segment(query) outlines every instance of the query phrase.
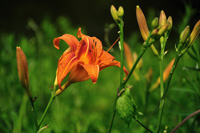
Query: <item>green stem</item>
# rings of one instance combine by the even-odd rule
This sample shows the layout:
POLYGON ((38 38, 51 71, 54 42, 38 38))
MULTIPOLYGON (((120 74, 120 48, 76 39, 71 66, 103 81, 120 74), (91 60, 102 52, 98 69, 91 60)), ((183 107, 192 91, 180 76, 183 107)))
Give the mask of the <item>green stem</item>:
MULTIPOLYGON (((150 42, 149 42, 151 37, 151 33, 148 37, 146 43, 145 41, 145 45, 143 45, 143 48, 141 52, 136 60, 129 73, 125 81, 123 83, 123 67, 122 62, 124 64, 124 58, 122 55, 124 55, 124 50, 122 48, 123 45, 121 45, 121 60, 122 61, 121 64, 120 79, 120 84, 118 92, 120 92, 124 87, 128 81, 136 67, 139 61, 146 51, 147 49, 154 41, 150 42)), ((118 96, 119 98, 118 93, 117 95, 114 102, 114 107, 113 114, 110 124, 109 128, 108 133, 112 132, 111 131, 115 116, 116 112, 115 106, 118 96)), ((124 23, 121 23, 117 25, 120 27, 120 44, 122 44, 121 41, 121 36, 123 39, 123 25, 119 25, 124 23)))
MULTIPOLYGON (((52 89, 51 96, 51 97, 45 109, 45 111, 44 111, 39 123, 39 127, 40 127, 49 109, 52 103, 56 96, 54 91, 52 89)), ((54 86, 54 88, 55 88, 55 87, 54 86)))
POLYGON ((165 91, 163 97, 162 95, 162 99, 165 99, 166 95, 168 91, 171 80, 175 70, 180 59, 182 55, 177 54, 174 62, 169 75, 165 88, 165 91))
POLYGON ((153 133, 151 130, 146 127, 137 119, 133 116, 133 117, 136 121, 138 123, 145 129, 151 133, 153 133))
POLYGON ((125 81, 123 82, 124 86, 125 86, 125 85, 128 81, 136 67, 141 58, 146 51, 146 49, 142 49, 142 50, 134 64, 131 69, 125 81))
MULTIPOLYGON (((117 105, 115 104, 114 103, 114 109, 112 118, 109 126, 108 133, 111 133, 112 128, 114 120, 116 113, 115 105, 117 105)), ((115 99, 115 103, 117 102, 116 101, 118 97, 118 95, 115 99)))
POLYGON ((29 98, 31 104, 32 110, 34 114, 34 120, 36 128, 36 132, 37 131, 39 130, 39 126, 37 121, 37 117, 34 105, 34 102, 32 98, 29 98))
MULTIPOLYGON (((161 98, 163 97, 164 93, 164 85, 163 76, 164 66, 163 68, 164 60, 164 56, 165 46, 167 41, 167 37, 166 34, 164 38, 163 35, 160 39, 161 45, 161 50, 159 63, 160 65, 160 94, 161 98)), ((158 119, 157 123, 157 127, 156 132, 158 133, 160 130, 161 123, 162 119, 162 117, 164 106, 164 101, 165 103, 164 99, 161 99, 159 109, 158 119)))
MULTIPOLYGON (((118 91, 120 92, 124 87, 123 81, 124 75, 123 77, 124 71, 123 72, 124 62, 124 41, 123 26, 124 24, 122 19, 120 19, 120 22, 118 24, 120 31, 120 46, 121 50, 120 48, 121 54, 121 60, 120 65, 121 63, 120 72, 120 85, 118 91)), ((110 133, 112 129, 112 127, 114 120, 116 112, 115 106, 117 98, 118 98, 118 93, 117 95, 114 102, 114 109, 112 118, 109 126, 108 133, 110 133)))
POLYGON ((123 83, 124 87, 125 85, 128 81, 136 67, 141 58, 146 51, 149 46, 151 46, 151 45, 154 41, 149 42, 151 38, 151 33, 150 33, 145 43, 144 42, 145 46, 144 44, 142 50, 140 53, 134 64, 131 69, 126 79, 123 83))
POLYGON ((195 115, 199 113, 200 113, 200 110, 198 110, 194 112, 187 117, 182 121, 180 121, 182 122, 178 124, 171 132, 171 133, 175 133, 177 129, 183 125, 184 123, 195 115))
POLYGON ((120 75, 120 85, 119 92, 122 88, 123 90, 124 85, 123 87, 123 81, 124 75, 123 77, 124 71, 123 73, 124 61, 124 40, 123 27, 124 23, 123 25, 123 21, 124 20, 120 19, 120 23, 118 24, 120 31, 120 41, 121 51, 120 49, 121 53, 121 60, 120 64, 121 62, 120 75))
POLYGON ((173 75, 176 67, 178 63, 181 56, 178 54, 175 59, 174 63, 170 72, 170 74, 168 78, 167 84, 166 85, 165 90, 162 96, 161 97, 159 109, 159 116, 157 125, 157 129, 156 132, 158 133, 159 132, 162 118, 164 106, 165 100, 166 95, 171 81, 173 75))

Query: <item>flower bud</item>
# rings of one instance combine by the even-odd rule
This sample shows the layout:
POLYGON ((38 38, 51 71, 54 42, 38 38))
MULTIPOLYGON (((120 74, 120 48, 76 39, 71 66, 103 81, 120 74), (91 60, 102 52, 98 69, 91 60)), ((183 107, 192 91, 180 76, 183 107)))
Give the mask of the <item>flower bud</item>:
POLYGON ((115 21, 118 21, 119 19, 118 15, 118 11, 116 9, 114 5, 111 5, 110 11, 112 16, 115 21))
POLYGON ((188 25, 182 32, 180 36, 180 38, 179 43, 184 44, 188 38, 190 34, 190 27, 188 25))
POLYGON ((159 25, 162 26, 166 24, 166 16, 164 11, 162 10, 160 13, 159 21, 159 25))
POLYGON ((16 58, 17 62, 18 76, 20 81, 22 85, 25 89, 26 92, 30 98, 32 97, 29 87, 29 79, 28 70, 28 66, 26 57, 24 53, 20 47, 16 47, 16 58))
POLYGON ((124 13, 124 10, 122 6, 120 6, 118 10, 118 17, 123 17, 124 13))
POLYGON ((195 25, 191 33, 190 38, 189 46, 191 46, 194 42, 200 33, 200 19, 195 25))
POLYGON ((167 23, 163 25, 159 30, 157 34, 157 35, 161 36, 166 32, 169 25, 169 23, 167 23))
POLYGON ((171 30, 173 25, 172 17, 170 15, 167 20, 167 21, 169 24, 168 29, 166 30, 171 30))
POLYGON ((153 36, 157 35, 157 34, 159 30, 157 27, 156 29, 155 29, 151 32, 151 36, 153 36))
POLYGON ((136 7, 136 14, 137 20, 139 27, 140 31, 144 41, 146 41, 149 35, 149 32, 147 24, 146 19, 140 7, 139 6, 138 4, 136 7))
POLYGON ((154 29, 158 27, 158 17, 157 17, 153 19, 152 24, 152 28, 154 29))
POLYGON ((160 38, 160 43, 163 44, 165 40, 165 39, 162 35, 160 38))

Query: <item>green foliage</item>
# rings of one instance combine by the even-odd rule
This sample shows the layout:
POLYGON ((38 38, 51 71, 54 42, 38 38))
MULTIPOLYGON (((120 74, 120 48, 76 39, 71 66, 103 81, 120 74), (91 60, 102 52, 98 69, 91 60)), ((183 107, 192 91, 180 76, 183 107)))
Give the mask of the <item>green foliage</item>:
POLYGON ((117 110, 119 114, 121 119, 125 121, 125 123, 129 125, 133 117, 135 117, 136 119, 137 115, 137 106, 134 101, 131 95, 130 89, 128 88, 126 88, 122 94, 117 100, 116 105, 116 110, 117 110))

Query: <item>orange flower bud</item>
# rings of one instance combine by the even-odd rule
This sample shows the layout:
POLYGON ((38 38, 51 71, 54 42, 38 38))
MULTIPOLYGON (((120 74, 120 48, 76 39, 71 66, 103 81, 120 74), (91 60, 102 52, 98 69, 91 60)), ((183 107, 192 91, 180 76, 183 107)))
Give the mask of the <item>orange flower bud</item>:
POLYGON ((138 4, 136 7, 136 14, 137 20, 141 34, 143 38, 143 40, 145 40, 146 41, 148 37, 149 33, 148 27, 147 24, 146 19, 140 7, 139 6, 138 4))
POLYGON ((16 54, 17 66, 19 79, 22 85, 25 89, 27 93, 30 98, 32 97, 29 87, 29 79, 28 70, 28 66, 26 57, 24 53, 20 47, 16 47, 16 54))
POLYGON ((166 16, 164 11, 162 10, 160 13, 159 21, 159 25, 162 26, 166 24, 166 16))
POLYGON ((200 19, 195 25, 191 33, 190 38, 189 46, 191 46, 194 42, 200 33, 200 19))
POLYGON ((166 32, 169 25, 169 23, 167 23, 163 25, 159 30, 157 34, 157 35, 161 36, 166 32))
POLYGON ((184 44, 180 43, 179 42, 178 49, 176 49, 180 51, 180 54, 184 54, 190 46, 192 46, 196 39, 200 33, 200 19, 195 25, 189 37, 188 38, 189 26, 188 28, 186 27, 183 32, 182 32, 180 36, 180 41, 178 42, 182 41, 181 42, 185 41, 185 42, 184 44))

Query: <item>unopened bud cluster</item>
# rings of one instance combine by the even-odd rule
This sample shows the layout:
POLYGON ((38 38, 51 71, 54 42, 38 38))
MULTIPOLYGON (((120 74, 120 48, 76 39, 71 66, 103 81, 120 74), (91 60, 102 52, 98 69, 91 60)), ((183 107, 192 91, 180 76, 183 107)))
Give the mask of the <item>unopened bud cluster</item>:
POLYGON ((190 28, 189 26, 185 26, 187 27, 181 32, 178 45, 176 49, 177 52, 182 55, 183 54, 185 53, 190 46, 192 46, 196 39, 200 33, 200 20, 199 20, 194 27, 190 35, 190 28))
POLYGON ((155 17, 152 21, 151 26, 152 30, 153 31, 149 32, 147 24, 146 19, 140 7, 137 4, 136 9, 136 14, 138 23, 141 33, 142 36, 145 41, 147 41, 147 38, 150 37, 149 41, 148 43, 150 44, 155 41, 159 39, 164 33, 168 33, 172 28, 172 17, 170 16, 167 18, 163 10, 160 13, 159 19, 158 17, 155 17))
POLYGON ((166 32, 170 31, 172 28, 172 18, 171 16, 167 17, 169 18, 167 19, 165 14, 163 10, 160 12, 160 16, 158 20, 158 17, 154 18, 152 22, 152 25, 151 25, 153 29, 151 34, 154 38, 158 38, 160 37, 166 32))
POLYGON ((111 5, 110 12, 111 10, 111 14, 113 18, 116 22, 120 22, 118 21, 123 17, 124 13, 124 10, 122 6, 119 7, 117 11, 114 5, 111 5))

